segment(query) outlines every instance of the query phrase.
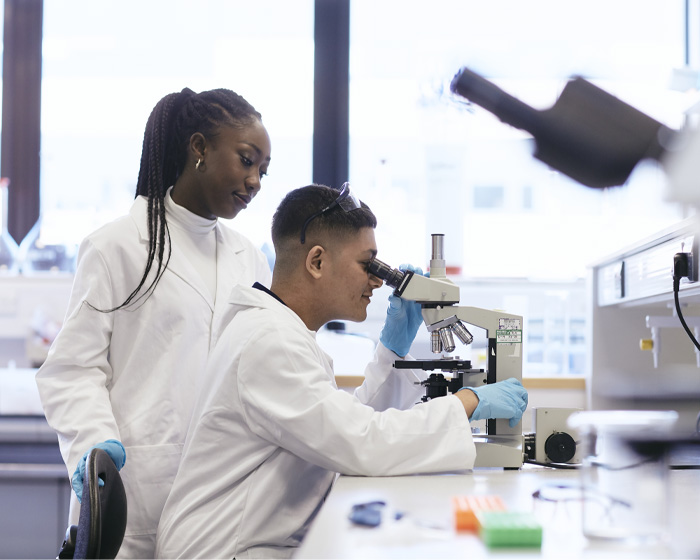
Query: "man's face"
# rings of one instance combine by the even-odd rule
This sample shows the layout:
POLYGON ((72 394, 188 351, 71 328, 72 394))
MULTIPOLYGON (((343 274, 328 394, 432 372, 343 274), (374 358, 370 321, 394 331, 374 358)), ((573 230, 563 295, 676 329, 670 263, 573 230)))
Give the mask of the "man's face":
POLYGON ((332 252, 331 268, 329 277, 331 297, 329 303, 329 311, 332 315, 332 319, 343 319, 358 322, 364 321, 367 316, 367 309, 373 290, 381 286, 383 281, 368 272, 368 264, 377 253, 375 238, 373 228, 367 227, 360 230, 343 241, 336 244, 332 252))

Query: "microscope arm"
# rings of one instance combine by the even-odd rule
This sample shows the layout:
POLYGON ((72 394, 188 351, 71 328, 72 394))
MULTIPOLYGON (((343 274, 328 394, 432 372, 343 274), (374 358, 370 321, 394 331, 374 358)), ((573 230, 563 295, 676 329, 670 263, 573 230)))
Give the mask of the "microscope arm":
POLYGON ((405 280, 397 289, 395 293, 406 300, 415 301, 424 305, 444 305, 449 306, 458 303, 460 299, 460 292, 459 287, 446 277, 426 277, 419 274, 415 274, 411 273, 406 275, 405 280))
POLYGON ((513 377, 522 381, 522 317, 500 311, 496 311, 473 307, 459 306, 429 307, 423 306, 422 311, 424 322, 430 331, 430 326, 454 316, 464 323, 484 329, 488 343, 488 382, 492 383, 513 377))
MULTIPOLYGON (((459 306, 435 307, 431 307, 423 306, 422 313, 425 324, 428 326, 433 324, 448 317, 455 316, 462 321, 469 324, 487 330, 487 337, 495 337, 498 330, 504 330, 510 326, 503 321, 509 317, 516 319, 521 319, 521 317, 511 316, 502 312, 473 307, 459 306)), ((522 329, 522 321, 520 323, 519 329, 522 329)))

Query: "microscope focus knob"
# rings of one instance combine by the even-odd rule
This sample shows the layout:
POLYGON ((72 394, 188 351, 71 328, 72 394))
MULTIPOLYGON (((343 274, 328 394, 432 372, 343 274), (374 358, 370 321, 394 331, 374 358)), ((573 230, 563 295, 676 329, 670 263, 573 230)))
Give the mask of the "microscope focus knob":
POLYGON ((545 442, 544 448, 547 458, 554 463, 565 463, 571 460, 574 456, 576 452, 576 443, 572 436, 565 432, 555 432, 549 436, 545 442))

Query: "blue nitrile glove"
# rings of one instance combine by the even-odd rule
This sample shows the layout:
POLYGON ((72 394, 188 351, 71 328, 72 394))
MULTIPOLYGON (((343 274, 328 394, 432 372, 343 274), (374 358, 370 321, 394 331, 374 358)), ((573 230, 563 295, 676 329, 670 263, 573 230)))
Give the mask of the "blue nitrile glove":
MULTIPOLYGON (((387 310, 387 316, 379 338, 381 343, 400 357, 404 357, 408 353, 422 321, 421 308, 420 304, 400 298, 392 293, 389 297, 389 306, 387 310)), ((403 271, 408 270, 420 275, 424 274, 420 268, 416 268, 409 264, 403 264, 398 268, 403 271)))
POLYGON ((510 378, 503 381, 477 387, 470 387, 466 388, 475 393, 479 399, 478 405, 472 415, 471 420, 502 418, 509 419, 509 424, 512 428, 519 422, 528 405, 528 395, 526 390, 522 385, 520 381, 514 378, 510 378))
MULTIPOLYGON (((111 439, 91 447, 83 456, 79 462, 71 479, 71 484, 77 496, 79 502, 81 502, 82 497, 87 457, 93 448, 100 448, 106 451, 116 466, 119 471, 125 465, 126 455, 124 446, 117 440, 111 439)), ((104 482, 100 479, 98 485, 103 486, 104 482)))

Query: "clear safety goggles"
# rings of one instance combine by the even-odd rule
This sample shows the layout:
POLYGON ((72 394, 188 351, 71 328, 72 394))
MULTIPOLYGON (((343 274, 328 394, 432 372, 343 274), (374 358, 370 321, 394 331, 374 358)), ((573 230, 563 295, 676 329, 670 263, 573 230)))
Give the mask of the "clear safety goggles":
POLYGON ((359 199, 355 197, 351 191, 349 182, 345 182, 342 186, 339 195, 331 204, 307 218, 302 227, 300 238, 301 244, 305 244, 305 236, 307 228, 312 220, 326 213, 332 211, 337 205, 346 212, 361 208, 361 203, 359 199))

